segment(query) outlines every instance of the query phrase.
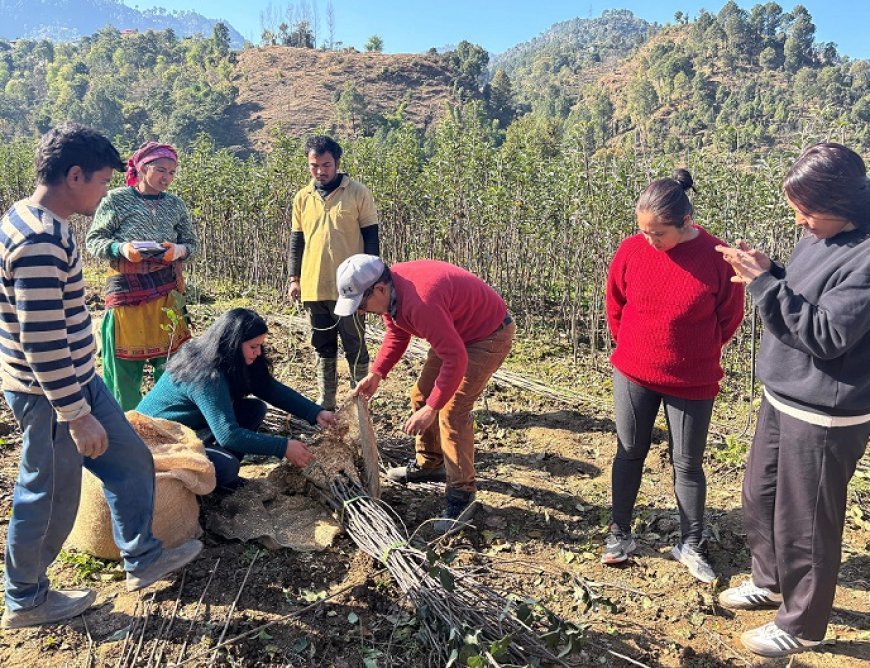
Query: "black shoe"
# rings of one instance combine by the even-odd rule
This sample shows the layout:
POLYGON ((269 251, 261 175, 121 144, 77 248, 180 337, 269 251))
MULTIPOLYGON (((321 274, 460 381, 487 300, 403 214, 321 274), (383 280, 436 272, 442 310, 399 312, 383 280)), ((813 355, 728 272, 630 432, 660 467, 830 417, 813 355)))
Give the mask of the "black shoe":
POLYGON ((433 525, 434 531, 439 534, 453 533, 467 526, 477 511, 478 505, 475 492, 449 489, 447 493, 447 507, 445 512, 433 525))
POLYGON ((429 468, 420 468, 413 459, 407 466, 395 467, 388 470, 386 475, 392 481, 404 484, 411 482, 446 482, 446 472, 444 466, 429 468))

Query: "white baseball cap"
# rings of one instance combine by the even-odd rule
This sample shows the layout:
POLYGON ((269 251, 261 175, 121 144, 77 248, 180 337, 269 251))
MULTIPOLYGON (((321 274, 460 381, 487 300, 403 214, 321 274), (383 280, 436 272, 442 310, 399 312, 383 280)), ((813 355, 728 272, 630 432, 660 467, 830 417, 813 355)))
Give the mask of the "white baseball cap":
POLYGON ((364 292, 375 284, 384 272, 385 264, 378 256, 363 254, 355 254, 342 262, 338 267, 336 276, 338 293, 339 295, 334 310, 335 315, 342 316, 349 316, 354 314, 359 308, 364 292))

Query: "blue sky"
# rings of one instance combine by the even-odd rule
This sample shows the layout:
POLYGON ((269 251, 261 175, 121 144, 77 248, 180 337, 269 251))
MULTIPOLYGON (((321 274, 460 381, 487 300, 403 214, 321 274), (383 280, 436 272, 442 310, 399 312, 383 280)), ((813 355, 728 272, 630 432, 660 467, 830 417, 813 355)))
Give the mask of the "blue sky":
MULTIPOLYGON (((432 47, 455 44, 464 39, 480 44, 490 52, 497 53, 546 31, 553 23, 577 17, 586 18, 599 16, 607 8, 626 8, 648 21, 672 22, 674 13, 679 10, 694 18, 701 7, 715 13, 725 4, 726 0, 699 2, 684 0, 632 1, 614 0, 610 2, 555 0, 544 2, 507 0, 333 0, 335 16, 335 38, 347 46, 362 47, 370 35, 377 34, 383 38, 385 52, 420 52, 432 47)), ((870 3, 865 0, 806 0, 799 2, 779 1, 787 12, 796 4, 803 4, 813 16, 817 41, 836 42, 841 53, 852 58, 870 58, 870 41, 867 37, 867 29, 870 24, 870 3)), ((160 0, 123 0, 125 4, 143 9, 158 5, 169 9, 194 10, 210 18, 225 18, 247 38, 256 43, 260 40, 260 12, 270 4, 274 8, 286 8, 287 4, 300 5, 288 0, 160 0)), ((321 16, 321 35, 326 35, 325 12, 328 0, 314 0, 321 16)), ((739 5, 748 9, 759 3, 739 1, 739 5)))

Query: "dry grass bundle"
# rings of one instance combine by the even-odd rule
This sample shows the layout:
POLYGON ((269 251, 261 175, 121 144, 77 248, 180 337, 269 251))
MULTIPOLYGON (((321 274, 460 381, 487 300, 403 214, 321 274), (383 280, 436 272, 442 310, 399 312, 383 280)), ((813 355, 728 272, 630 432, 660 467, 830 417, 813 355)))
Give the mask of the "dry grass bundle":
POLYGON ((302 473, 323 492, 328 492, 331 480, 342 475, 361 485, 358 449, 355 444, 359 441, 359 428, 352 402, 348 401, 340 407, 336 414, 336 424, 320 433, 310 448, 315 458, 314 462, 302 473))

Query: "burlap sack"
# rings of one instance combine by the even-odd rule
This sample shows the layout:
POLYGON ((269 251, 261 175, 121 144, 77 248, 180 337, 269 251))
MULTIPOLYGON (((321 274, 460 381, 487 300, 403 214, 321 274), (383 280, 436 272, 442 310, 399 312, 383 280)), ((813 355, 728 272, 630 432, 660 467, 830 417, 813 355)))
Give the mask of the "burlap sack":
POLYGON ((297 468, 283 462, 277 466, 265 478, 249 479, 241 489, 223 498, 217 508, 210 510, 207 517, 209 531, 228 539, 236 539, 244 542, 257 541, 267 548, 273 550, 284 548, 302 552, 321 551, 329 547, 341 530, 340 525, 328 510, 314 499, 304 495, 307 483, 297 468))
MULTIPOLYGON (((199 507, 196 496, 211 493, 216 484, 214 468, 205 453, 203 445, 192 430, 178 423, 142 415, 135 411, 129 411, 125 415, 152 452, 156 472, 154 509, 152 531, 165 547, 175 547, 188 539, 200 536, 202 532, 199 522, 199 507)), ((120 553, 113 540, 111 518, 101 482, 87 470, 83 470, 81 499, 75 524, 65 546, 104 559, 120 559, 120 553)))

